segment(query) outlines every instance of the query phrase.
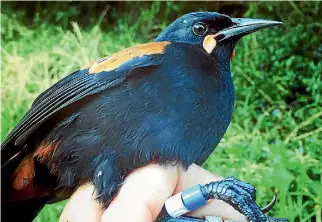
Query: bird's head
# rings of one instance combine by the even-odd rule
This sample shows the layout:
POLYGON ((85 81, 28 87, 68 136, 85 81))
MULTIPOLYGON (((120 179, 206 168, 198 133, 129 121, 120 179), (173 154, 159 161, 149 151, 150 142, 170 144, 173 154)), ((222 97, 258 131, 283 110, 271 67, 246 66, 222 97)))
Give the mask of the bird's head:
POLYGON ((177 19, 171 24, 157 37, 155 41, 163 41, 178 42, 197 45, 204 48, 207 53, 216 58, 221 60, 224 59, 231 59, 234 53, 234 48, 238 40, 245 35, 256 31, 260 29, 281 24, 281 22, 258 19, 236 18, 232 18, 228 16, 214 12, 194 12, 184 15, 177 19))

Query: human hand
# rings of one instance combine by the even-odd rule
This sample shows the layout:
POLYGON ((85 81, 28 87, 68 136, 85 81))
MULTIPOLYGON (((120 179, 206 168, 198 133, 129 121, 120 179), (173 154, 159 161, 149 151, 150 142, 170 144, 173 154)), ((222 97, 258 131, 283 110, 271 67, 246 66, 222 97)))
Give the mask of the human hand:
MULTIPOLYGON (((99 221, 106 222, 111 222, 115 221, 120 222, 143 222, 151 222, 155 220, 159 214, 167 198, 183 190, 196 184, 204 184, 213 181, 222 180, 223 178, 215 175, 196 165, 191 165, 186 172, 179 166, 161 166, 157 164, 150 164, 131 173, 126 179, 124 184, 116 197, 107 209, 103 209, 100 203, 95 201, 95 194, 94 187, 88 184, 81 187, 75 192, 68 202, 60 218, 60 222, 86 222, 95 222, 99 221)), ((241 221, 245 221, 245 217, 226 203, 215 199, 203 207, 193 212, 190 212, 189 215, 201 218, 208 215, 218 215, 225 219, 229 219, 241 221)))

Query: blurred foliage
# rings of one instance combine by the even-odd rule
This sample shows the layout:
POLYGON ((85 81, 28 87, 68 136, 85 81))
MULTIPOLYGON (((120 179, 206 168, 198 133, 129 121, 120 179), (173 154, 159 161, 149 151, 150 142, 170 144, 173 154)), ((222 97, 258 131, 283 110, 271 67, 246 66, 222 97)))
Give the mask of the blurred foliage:
MULTIPOLYGON (((251 183, 257 187, 257 200, 260 205, 265 205, 277 190, 279 196, 278 202, 271 215, 278 217, 287 217, 292 221, 314 221, 321 222, 322 194, 322 97, 322 62, 322 27, 320 14, 322 6, 321 2, 238 2, 158 2, 32 2, 2 2, 1 41, 1 74, 2 104, 1 108, 2 126, 1 134, 2 140, 28 109, 37 95, 67 74, 103 56, 126 47, 151 40, 172 20, 187 12, 198 10, 218 11, 233 16, 272 19, 284 21, 284 27, 265 30, 244 38, 237 47, 237 54, 232 64, 233 77, 236 87, 236 106, 233 121, 225 137, 205 165, 207 169, 225 176, 233 176, 251 183)), ((54 205, 47 205, 35 221, 52 221, 57 219, 63 207, 62 202, 54 205)))

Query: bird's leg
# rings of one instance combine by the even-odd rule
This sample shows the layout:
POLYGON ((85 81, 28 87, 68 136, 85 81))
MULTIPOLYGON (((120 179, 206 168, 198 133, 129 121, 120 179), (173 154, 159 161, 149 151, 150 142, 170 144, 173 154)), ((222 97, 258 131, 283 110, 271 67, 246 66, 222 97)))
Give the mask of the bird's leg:
POLYGON ((232 177, 219 181, 215 181, 208 184, 202 187, 201 190, 203 194, 206 199, 211 199, 215 198, 224 201, 229 204, 235 209, 244 215, 245 215, 248 221, 258 222, 267 221, 267 218, 257 205, 255 201, 256 195, 256 191, 253 185, 240 181, 232 177))
MULTIPOLYGON (((229 220, 225 220, 220 217, 209 216, 204 219, 196 218, 197 217, 182 216, 175 218, 172 217, 167 215, 157 219, 155 222, 239 222, 241 221, 229 220)), ((269 218, 266 218, 265 222, 290 222, 286 219, 278 219, 267 217, 269 218)))
POLYGON ((111 179, 110 179, 103 181, 95 181, 94 183, 96 190, 97 195, 96 198, 99 202, 103 204, 104 208, 107 208, 116 196, 124 181, 125 175, 126 174, 121 174, 111 179))
POLYGON ((127 174, 115 166, 114 162, 114 158, 110 157, 109 159, 107 158, 101 158, 97 165, 96 169, 93 175, 93 179, 92 183, 94 184, 96 193, 96 199, 104 205, 104 208, 107 208, 110 204, 117 194, 125 179, 126 175, 127 174))
POLYGON ((285 218, 277 218, 267 217, 265 222, 289 222, 289 220, 285 218))
MULTIPOLYGON (((214 181, 201 187, 201 191, 203 195, 207 200, 216 198, 217 199, 225 201, 242 214, 246 216, 247 221, 258 222, 288 222, 288 220, 283 218, 279 219, 275 218, 267 217, 266 216, 257 205, 255 201, 256 197, 256 191, 254 186, 250 184, 240 181, 232 177, 219 181, 214 181)), ((155 222, 226 222, 221 217, 215 216, 217 217, 211 216, 207 217, 204 219, 186 216, 181 216, 173 219, 170 215, 165 215, 158 218, 155 222)), ((264 210, 267 212, 274 206, 276 199, 276 195, 273 200, 264 210)), ((228 220, 226 221, 235 222, 232 220, 228 220)))

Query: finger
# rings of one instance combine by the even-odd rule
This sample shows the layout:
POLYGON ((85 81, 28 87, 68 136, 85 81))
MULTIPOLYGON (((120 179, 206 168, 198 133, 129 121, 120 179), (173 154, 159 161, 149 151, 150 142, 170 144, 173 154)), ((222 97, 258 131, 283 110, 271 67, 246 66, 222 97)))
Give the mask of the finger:
POLYGON ((157 164, 152 164, 139 169, 130 174, 126 179, 124 184, 120 190, 117 196, 103 214, 102 222, 112 222, 110 221, 126 222, 130 221, 135 222, 153 222, 159 214, 163 206, 166 199, 172 195, 176 186, 178 178, 178 168, 171 166, 161 166, 157 164))
MULTIPOLYGON (((177 193, 198 183, 203 184, 223 179, 223 177, 217 176, 202 168, 194 164, 186 171, 179 168, 179 172, 173 171, 178 168, 169 169, 169 167, 165 168, 158 165, 151 165, 133 172, 127 179, 125 184, 121 189, 120 193, 112 203, 104 216, 103 221, 113 221, 113 219, 126 216, 137 215, 137 218, 145 218, 143 219, 138 219, 138 221, 148 221, 150 217, 154 219, 159 213, 160 208, 163 206, 166 194, 160 199, 153 199, 153 191, 161 196, 165 189, 173 189, 173 185, 175 188, 174 193, 177 193), (139 191, 147 186, 150 182, 151 184, 150 191, 146 190, 142 195, 139 191), (158 188, 163 186, 163 192, 159 192, 158 188), (120 195, 125 196, 124 201, 120 200, 120 195), (124 215, 119 213, 119 209, 123 209, 124 215), (146 199, 142 198, 149 193, 150 193, 146 199), (128 209, 129 210, 134 211, 127 214, 128 209), (126 208, 125 206, 127 205, 134 205, 126 208), (175 185, 175 179, 177 179, 177 184, 175 185), (145 177, 146 174, 150 179, 145 177), (134 186, 139 187, 137 190, 134 186), (126 189, 126 192, 121 190, 126 189)), ((103 213, 98 203, 94 201, 93 195, 81 201, 76 197, 79 195, 86 198, 86 195, 81 195, 82 192, 92 193, 94 188, 93 188, 81 189, 76 192, 66 206, 60 219, 78 217, 81 219, 87 218, 90 214, 94 220, 85 219, 87 220, 68 219, 63 221, 97 221, 97 217, 103 213), (88 208, 98 212, 89 212, 86 210, 80 210, 88 208), (83 204, 86 206, 79 206, 83 204), (67 209, 71 207, 73 209, 67 209), (87 214, 84 216, 81 214, 87 214)), ((222 201, 218 200, 213 200, 205 206, 195 211, 190 213, 190 215, 203 218, 202 217, 210 215, 216 215, 221 216, 226 219, 240 220, 244 221, 245 217, 229 205, 222 201)), ((125 218, 124 220, 115 219, 119 221, 124 221, 129 220, 125 218)), ((134 221, 131 217, 129 221, 134 221)))
MULTIPOLYGON (((206 184, 212 181, 216 181, 224 179, 223 177, 214 174, 197 165, 194 164, 189 167, 187 171, 181 169, 179 172, 178 182, 174 193, 177 193, 196 184, 202 184, 200 185, 206 184)), ((231 206, 223 201, 214 199, 206 205, 202 207, 195 211, 189 213, 189 215, 202 218, 206 216, 211 216, 211 215, 223 217, 225 219, 241 221, 245 221, 245 216, 241 214, 231 206)))
POLYGON ((90 184, 87 184, 80 187, 71 197, 65 207, 60 217, 59 222, 99 222, 103 213, 102 207, 99 203, 95 201, 95 197, 94 186, 90 184))

